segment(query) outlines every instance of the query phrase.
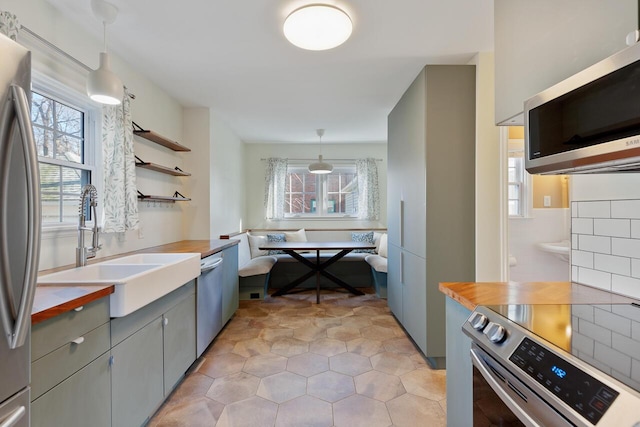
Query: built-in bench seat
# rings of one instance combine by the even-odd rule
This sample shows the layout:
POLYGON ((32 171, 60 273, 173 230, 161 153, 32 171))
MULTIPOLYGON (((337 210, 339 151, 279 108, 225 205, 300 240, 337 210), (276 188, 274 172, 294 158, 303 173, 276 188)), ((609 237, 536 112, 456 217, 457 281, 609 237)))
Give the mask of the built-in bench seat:
MULTIPOLYGON (((254 230, 247 232, 224 235, 220 238, 230 238, 239 240, 238 253, 240 300, 263 299, 267 294, 268 287, 275 289, 283 287, 309 271, 307 267, 287 254, 268 255, 268 251, 259 251, 258 246, 265 240, 258 237, 273 234, 286 233, 293 238, 299 238, 302 232, 304 236, 309 235, 309 240, 320 241, 346 241, 352 239, 352 232, 361 232, 365 230, 299 230, 295 232, 288 230, 254 230)), ((386 276, 384 282, 385 288, 381 289, 378 284, 382 281, 376 279, 374 271, 365 259, 376 254, 369 253, 351 252, 327 268, 328 271, 355 287, 369 287, 373 286, 380 297, 386 297, 386 276)), ((301 288, 315 288, 315 276, 300 285, 301 288)), ((321 276, 321 287, 331 287, 336 286, 333 282, 321 276)), ((320 256, 322 261, 329 259, 336 251, 322 251, 320 256)), ((316 251, 300 254, 315 263, 316 251)), ((376 230, 376 244, 380 238, 386 230, 376 230)))

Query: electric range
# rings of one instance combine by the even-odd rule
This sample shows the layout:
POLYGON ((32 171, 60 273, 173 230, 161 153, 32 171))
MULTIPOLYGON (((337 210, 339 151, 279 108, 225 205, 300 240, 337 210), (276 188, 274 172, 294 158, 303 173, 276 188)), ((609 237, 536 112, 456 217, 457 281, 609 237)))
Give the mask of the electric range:
POLYGON ((478 307, 463 326, 463 331, 472 338, 471 358, 474 365, 497 395, 518 419, 512 425, 542 426, 546 425, 640 427, 640 304, 599 304, 589 305, 505 305, 478 307))

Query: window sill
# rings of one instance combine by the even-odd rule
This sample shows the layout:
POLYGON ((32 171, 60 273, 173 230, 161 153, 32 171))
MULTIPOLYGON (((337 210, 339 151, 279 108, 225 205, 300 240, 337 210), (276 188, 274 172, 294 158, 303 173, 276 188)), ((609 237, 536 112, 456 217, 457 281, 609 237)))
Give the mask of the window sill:
POLYGON ((291 216, 280 219, 273 219, 270 221, 299 221, 301 220, 308 221, 362 221, 358 217, 352 216, 307 216, 302 215, 298 216, 291 216))

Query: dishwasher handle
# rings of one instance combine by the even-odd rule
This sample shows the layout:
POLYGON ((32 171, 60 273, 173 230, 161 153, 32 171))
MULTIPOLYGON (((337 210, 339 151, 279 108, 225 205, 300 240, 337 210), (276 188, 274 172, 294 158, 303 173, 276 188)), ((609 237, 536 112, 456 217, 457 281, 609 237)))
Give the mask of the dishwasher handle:
POLYGON ((223 258, 216 258, 213 260, 206 260, 206 259, 201 262, 201 272, 207 272, 213 270, 221 265, 223 261, 223 258))

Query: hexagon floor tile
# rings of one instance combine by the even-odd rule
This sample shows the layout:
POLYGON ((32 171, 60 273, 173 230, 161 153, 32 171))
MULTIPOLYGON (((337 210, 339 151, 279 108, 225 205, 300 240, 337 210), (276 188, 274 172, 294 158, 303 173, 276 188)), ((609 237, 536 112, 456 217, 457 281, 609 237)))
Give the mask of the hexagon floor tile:
POLYGON ((185 379, 149 422, 152 427, 167 427, 179 425, 230 427, 291 426, 338 427, 413 426, 417 425, 446 426, 445 371, 431 370, 420 353, 391 314, 385 302, 371 294, 356 296, 328 291, 322 291, 320 304, 315 304, 315 292, 309 291, 275 298, 268 297, 263 301, 240 301, 240 308, 218 337, 186 375, 185 379))

